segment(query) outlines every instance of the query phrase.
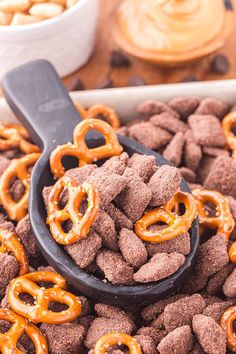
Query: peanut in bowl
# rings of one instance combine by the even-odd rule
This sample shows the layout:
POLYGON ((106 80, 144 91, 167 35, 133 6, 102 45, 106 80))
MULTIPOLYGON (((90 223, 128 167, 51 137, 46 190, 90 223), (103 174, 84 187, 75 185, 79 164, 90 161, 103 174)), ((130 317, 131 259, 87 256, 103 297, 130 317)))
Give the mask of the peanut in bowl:
POLYGON ((92 52, 95 39, 98 11, 98 0, 79 0, 74 6, 69 7, 70 0, 63 2, 39 2, 20 0, 15 0, 5 1, 0 4, 6 3, 5 12, 3 12, 4 8, 0 6, 0 53, 2 58, 0 72, 0 78, 9 70, 20 64, 43 57, 53 63, 57 70, 60 76, 64 77, 74 71, 79 67, 85 64, 92 52), (18 4, 25 3, 25 9, 18 4), (13 3, 11 10, 8 6, 13 3), (17 12, 14 16, 13 17, 13 12, 17 12), (36 20, 37 18, 37 22, 31 22, 36 20))

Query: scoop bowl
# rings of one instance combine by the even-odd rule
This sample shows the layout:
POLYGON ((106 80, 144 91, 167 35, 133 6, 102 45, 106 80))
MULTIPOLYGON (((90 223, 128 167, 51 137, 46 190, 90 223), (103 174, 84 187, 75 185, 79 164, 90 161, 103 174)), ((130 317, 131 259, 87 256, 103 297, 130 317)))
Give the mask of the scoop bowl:
MULTIPOLYGON (((29 201, 29 214, 33 232, 42 253, 50 265, 56 269, 75 289, 93 299, 100 302, 121 306, 147 305, 175 292, 187 278, 193 268, 199 243, 198 221, 196 217, 190 230, 191 252, 186 257, 186 261, 176 273, 162 281, 140 285, 125 286, 106 283, 82 270, 53 238, 46 223, 46 212, 41 190, 46 186, 53 185, 55 181, 50 170, 49 159, 51 153, 57 146, 72 140, 74 127, 81 121, 80 117, 53 66, 45 60, 37 60, 19 67, 9 72, 4 78, 2 83, 5 96, 12 110, 28 131, 33 141, 41 148, 42 154, 32 171, 29 201)), ((129 156, 136 153, 154 156, 158 165, 171 164, 159 154, 126 137, 118 135, 118 140, 129 156)), ((95 147, 101 144, 103 140, 97 132, 91 131, 86 141, 89 147, 95 147)), ((183 178, 181 184, 181 189, 186 192, 190 192, 187 184, 183 178)))

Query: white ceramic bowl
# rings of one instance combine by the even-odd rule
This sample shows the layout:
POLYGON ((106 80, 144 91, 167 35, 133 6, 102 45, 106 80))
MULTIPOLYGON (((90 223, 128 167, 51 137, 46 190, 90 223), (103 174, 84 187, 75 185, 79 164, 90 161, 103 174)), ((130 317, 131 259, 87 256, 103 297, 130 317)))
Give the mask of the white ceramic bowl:
POLYGON ((57 17, 39 22, 20 26, 0 26, 0 79, 9 70, 19 65, 35 59, 47 59, 54 65, 61 77, 68 75, 86 63, 92 53, 94 47, 98 15, 98 0, 79 0, 78 3, 67 10, 61 15, 57 17))

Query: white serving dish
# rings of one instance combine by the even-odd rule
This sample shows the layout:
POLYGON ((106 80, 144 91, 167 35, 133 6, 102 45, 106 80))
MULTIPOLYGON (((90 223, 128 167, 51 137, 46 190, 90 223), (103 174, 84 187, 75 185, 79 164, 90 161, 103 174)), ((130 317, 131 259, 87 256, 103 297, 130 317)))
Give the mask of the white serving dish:
MULTIPOLYGON (((181 96, 196 96, 200 98, 209 97, 220 99, 232 105, 236 105, 236 80, 224 80, 222 81, 214 81, 190 83, 171 84, 136 87, 110 89, 100 90, 80 91, 71 93, 71 97, 79 100, 86 108, 96 103, 102 103, 113 107, 119 115, 123 123, 127 123, 133 119, 140 117, 136 111, 137 105, 145 100, 150 99, 165 101, 167 101, 174 97, 181 96)), ((16 119, 7 104, 4 98, 0 98, 0 120, 14 122, 16 119)))
POLYGON ((50 19, 30 24, 18 26, 0 26, 0 80, 5 73, 15 67, 35 59, 47 59, 54 65, 61 77, 67 76, 86 63, 92 53, 95 42, 98 14, 99 0, 79 0, 78 3, 67 10, 61 15, 50 19))

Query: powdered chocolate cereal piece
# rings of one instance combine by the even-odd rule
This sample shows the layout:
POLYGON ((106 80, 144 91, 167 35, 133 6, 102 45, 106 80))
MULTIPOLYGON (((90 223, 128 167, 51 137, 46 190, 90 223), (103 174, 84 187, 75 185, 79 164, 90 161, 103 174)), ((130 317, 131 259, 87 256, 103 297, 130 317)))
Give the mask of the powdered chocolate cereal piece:
POLYGON ((159 206, 165 204, 176 192, 179 189, 181 180, 180 172, 177 168, 166 165, 164 165, 159 168, 151 178, 148 184, 148 187, 152 193, 152 197, 149 205, 155 206, 159 206))
POLYGON ((226 354, 226 336, 224 331, 220 325, 215 322, 212 318, 201 314, 194 316, 192 324, 193 325, 193 329, 198 340, 200 344, 206 353, 213 354, 226 354))
POLYGON ((46 209, 48 205, 49 196, 52 189, 52 186, 46 186, 48 187, 44 187, 42 193, 43 198, 46 209))
POLYGON ((234 264, 229 263, 223 268, 213 275, 208 282, 206 289, 207 293, 211 295, 216 295, 222 292, 222 287, 228 276, 230 275, 234 268, 234 264))
POLYGON ((163 112, 163 113, 156 115, 152 116, 149 121, 156 126, 164 129, 168 131, 173 134, 180 132, 184 133, 188 130, 188 126, 185 123, 178 119, 174 118, 172 114, 167 112, 163 112))
POLYGON ((19 270, 19 264, 16 259, 16 258, 12 256, 5 253, 0 253, 0 295, 4 296, 6 288, 10 281, 16 277, 17 277, 19 270))
POLYGON ((192 294, 197 292, 201 290, 205 287, 207 283, 208 277, 202 275, 202 273, 195 270, 194 271, 193 273, 189 275, 188 279, 181 287, 181 292, 192 294))
POLYGON ((179 170, 181 174, 182 177, 189 183, 194 183, 196 180, 196 173, 190 169, 186 167, 181 167, 179 170))
POLYGON ((163 157, 167 159, 169 161, 175 166, 178 167, 181 163, 183 155, 184 141, 184 137, 183 133, 180 132, 176 134, 171 141, 167 146, 163 152, 163 157))
POLYGON ((202 314, 206 316, 208 316, 212 318, 218 323, 219 323, 221 318, 223 314, 232 304, 230 301, 225 301, 223 302, 216 302, 210 305, 209 305, 204 309, 202 314))
POLYGON ((226 115, 229 110, 229 105, 222 101, 214 98, 204 98, 200 103, 200 104, 195 112, 195 114, 208 115, 213 115, 221 119, 222 118, 226 115))
POLYGON ((155 126, 150 122, 141 122, 141 123, 133 125, 134 126, 129 127, 129 136, 134 139, 146 147, 150 149, 157 150, 166 145, 171 141, 172 137, 170 133, 163 129, 155 126))
POLYGON ((147 262, 148 254, 143 242, 142 241, 133 231, 124 228, 120 231, 119 238, 119 247, 125 261, 130 265, 135 268, 139 268, 144 264, 147 262))
POLYGON ((205 354, 204 350, 202 348, 198 342, 195 342, 192 349, 189 353, 190 354, 205 354))
POLYGON ((203 189, 203 186, 201 184, 197 183, 189 183, 189 187, 192 192, 194 189, 201 189, 199 190, 203 189))
POLYGON ((145 245, 148 252, 148 254, 151 258, 154 254, 159 253, 172 253, 174 252, 179 253, 183 255, 186 255, 190 253, 190 236, 188 232, 186 232, 174 238, 161 243, 156 243, 146 242, 145 245))
POLYGON ((142 216, 144 211, 148 205, 151 199, 152 195, 151 191, 136 172, 131 168, 127 167, 123 175, 126 180, 126 186, 120 194, 116 198, 116 202, 123 210, 126 215, 130 220, 134 222, 138 220, 142 216))
POLYGON ((103 246, 113 251, 118 251, 118 237, 115 229, 115 225, 114 222, 110 216, 104 211, 100 209, 96 218, 92 226, 94 229, 100 236, 101 237, 103 246))
POLYGON ((85 346, 89 349, 93 348, 98 339, 100 339, 103 335, 108 334, 112 332, 116 332, 123 333, 131 335, 132 331, 132 326, 129 324, 120 319, 116 318, 111 319, 107 318, 96 318, 92 323, 88 331, 84 342, 85 346))
POLYGON ((223 300, 217 296, 210 295, 208 294, 203 290, 201 293, 201 294, 205 301, 206 302, 206 306, 211 305, 217 302, 223 302, 223 300))
POLYGON ((121 127, 117 130, 117 134, 124 136, 129 136, 129 130, 127 126, 123 126, 121 127))
POLYGON ((168 253, 160 253, 155 255, 134 274, 134 280, 137 282, 146 283, 154 281, 158 281, 162 279, 166 278, 176 272, 185 262, 185 258, 182 254, 174 253, 166 254, 168 253))
POLYGON ((72 244, 68 245, 65 246, 65 249, 72 258, 81 269, 85 268, 90 264, 91 264, 99 250, 102 246, 102 241, 100 237, 95 231, 91 230, 90 230, 86 238, 72 244))
POLYGON ((197 97, 185 96, 187 97, 182 96, 184 97, 178 97, 171 99, 168 103, 169 106, 180 114, 182 120, 187 120, 188 116, 192 114, 197 108, 200 102, 198 98, 197 97))
POLYGON ((125 170, 127 166, 128 160, 129 162, 129 157, 127 153, 125 152, 124 152, 119 156, 114 156, 109 159, 102 165, 102 169, 107 172, 115 173, 121 175, 122 175, 125 170))
POLYGON ((96 262, 100 269, 104 272, 105 276, 105 278, 109 280, 112 284, 129 284, 133 282, 133 270, 123 259, 121 255, 122 254, 116 253, 105 249, 101 251, 100 251, 97 256, 96 258, 96 262))
POLYGON ((125 323, 132 326, 132 331, 135 331, 136 329, 135 323, 134 322, 129 314, 123 310, 121 308, 110 305, 100 303, 96 303, 98 304, 95 304, 94 308, 96 312, 99 317, 114 319, 116 318, 119 319, 125 323))
POLYGON ((151 321, 155 320, 164 310, 164 309, 167 305, 168 304, 172 303, 183 297, 183 295, 177 294, 161 300, 160 300, 152 304, 147 306, 141 311, 141 315, 144 321, 148 322, 151 321))
POLYGON ((126 215, 117 208, 113 205, 115 204, 110 203, 105 209, 106 213, 111 217, 115 224, 115 227, 117 231, 120 231, 122 228, 133 229, 133 224, 131 220, 126 217, 126 215))
POLYGON ((226 144, 226 138, 223 132, 223 130, 218 119, 214 116, 210 115, 198 115, 194 114, 196 115, 192 115, 188 118, 188 122, 192 130, 193 136, 195 141, 200 145, 214 147, 224 147, 226 144))
POLYGON ((50 350, 51 354, 59 354, 63 353, 70 354, 75 354, 79 353, 80 346, 82 345, 85 334, 84 327, 78 324, 74 323, 66 323, 58 325, 54 325, 45 323, 41 323, 40 329, 45 336, 47 340, 50 350))
POLYGON ((211 167, 210 171, 204 183, 204 188, 207 189, 217 190, 219 192, 223 194, 232 196, 236 199, 236 183, 234 183, 235 178, 236 174, 236 161, 228 156, 218 156, 215 160, 211 167))
POLYGON ((203 146, 203 153, 209 156, 216 157, 223 155, 229 156, 229 151, 225 149, 222 148, 212 147, 203 146))
POLYGON ((226 236, 223 234, 217 234, 209 239, 209 240, 200 246, 199 251, 197 258, 196 271, 201 272, 203 276, 210 276, 217 272, 228 264, 229 260, 227 249, 227 244, 228 242, 226 236))
POLYGON ((145 183, 149 181, 150 177, 155 173, 158 167, 157 168, 155 157, 150 155, 142 155, 135 153, 135 155, 134 153, 130 159, 129 158, 128 166, 135 170, 135 171, 141 178, 145 183))
POLYGON ((137 110, 140 113, 145 115, 145 117, 149 117, 155 114, 159 114, 164 112, 168 112, 174 116, 172 117, 179 118, 179 114, 174 110, 167 104, 161 101, 148 100, 138 105, 137 110))
POLYGON ((164 312, 162 312, 152 323, 151 321, 151 326, 159 329, 163 329, 165 328, 164 323, 164 312))
POLYGON ((223 289, 224 294, 229 297, 235 297, 236 295, 236 267, 232 272, 227 278, 224 284, 222 289, 223 289))
POLYGON ((160 354, 188 354, 191 349, 193 345, 193 337, 192 335, 190 326, 184 326, 177 328, 171 332, 165 337, 162 340, 159 344, 157 348, 160 354))
POLYGON ((0 175, 4 174, 3 173, 7 168, 10 164, 11 162, 10 160, 3 156, 0 156, 0 175))
POLYGON ((80 185, 84 182, 85 182, 88 177, 90 176, 93 171, 97 169, 97 165, 93 164, 89 164, 78 168, 74 168, 67 171, 66 170, 65 176, 67 176, 73 179, 74 180, 80 185))
POLYGON ((194 141, 193 136, 191 130, 188 130, 184 137, 185 139, 184 154, 184 158, 183 158, 185 166, 189 168, 194 171, 196 171, 202 158, 202 154, 201 147, 194 141))
POLYGON ((211 156, 204 155, 201 161, 197 171, 197 178, 201 184, 203 184, 208 175, 210 171, 211 167, 213 164, 215 160, 215 158, 211 156))
POLYGON ((147 335, 151 337, 155 343, 156 345, 167 335, 167 331, 164 330, 160 330, 154 327, 142 327, 137 331, 137 335, 147 335))
POLYGON ((100 205, 101 207, 105 207, 112 202, 113 199, 125 188, 126 184, 126 178, 117 174, 108 172, 104 172, 102 168, 99 168, 92 172, 92 174, 87 178, 87 182, 92 184, 97 188, 100 195, 100 205))
POLYGON ((83 326, 86 332, 87 332, 92 322, 94 321, 95 317, 94 315, 90 315, 83 317, 79 317, 75 320, 72 322, 75 322, 83 326))
POLYGON ((143 354, 157 354, 157 351, 156 346, 153 340, 150 336, 142 335, 137 335, 133 337, 138 341, 139 345, 140 343, 141 349, 143 354))
POLYGON ((16 232, 23 244, 27 253, 31 256, 36 257, 40 254, 40 251, 37 244, 34 236, 33 233, 30 222, 29 215, 26 215, 24 218, 19 221, 16 227, 16 232))
POLYGON ((195 295, 185 297, 180 299, 173 303, 166 306, 164 310, 164 322, 166 330, 169 332, 173 331, 174 329, 182 326, 187 325, 191 326, 192 319, 194 315, 202 313, 206 305, 206 304, 203 298, 200 294, 193 294, 195 295))

